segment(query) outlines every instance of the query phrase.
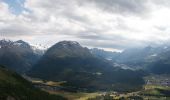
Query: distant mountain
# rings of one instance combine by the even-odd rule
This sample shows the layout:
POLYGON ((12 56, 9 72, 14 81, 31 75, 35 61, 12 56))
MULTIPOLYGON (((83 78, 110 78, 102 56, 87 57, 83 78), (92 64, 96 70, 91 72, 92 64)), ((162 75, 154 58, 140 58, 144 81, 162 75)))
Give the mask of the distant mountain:
POLYGON ((42 55, 40 54, 35 53, 31 46, 28 43, 21 40, 16 41, 4 40, 0 40, 0 64, 3 65, 8 66, 9 68, 18 72, 21 73, 28 71, 36 62, 42 55))
POLYGON ((107 60, 112 60, 118 57, 120 54, 121 53, 117 52, 106 51, 102 49, 95 48, 91 48, 93 49, 90 49, 90 51, 94 56, 101 57, 107 60))
POLYGON ((111 90, 113 89, 121 91, 134 90, 141 88, 142 84, 144 84, 144 82, 142 78, 143 76, 143 72, 139 71, 126 70, 114 67, 113 65, 106 60, 102 58, 97 57, 90 53, 90 52, 87 48, 83 47, 78 43, 73 41, 62 41, 57 43, 47 50, 43 57, 39 60, 39 61, 28 73, 28 75, 32 77, 39 78, 47 80, 60 81, 65 81, 68 83, 64 84, 66 86, 78 88, 84 88, 90 90, 111 90))
POLYGON ((32 49, 34 53, 39 55, 42 56, 46 51, 48 47, 44 46, 40 44, 30 44, 32 49))
POLYGON ((132 48, 124 50, 123 52, 117 53, 105 51, 101 49, 93 48, 95 49, 90 49, 91 53, 96 56, 104 58, 113 62, 115 66, 126 69, 143 69, 148 71, 152 73, 159 74, 170 74, 170 46, 166 45, 160 45, 162 46, 155 47, 149 46, 142 48, 132 48))
POLYGON ((16 73, 5 68, 6 67, 0 66, 0 100, 66 100, 66 99, 60 96, 55 95, 51 95, 48 93, 40 90, 33 87, 32 84, 24 79, 16 73))
POLYGON ((43 56, 46 51, 46 49, 41 49, 35 46, 30 45, 32 46, 31 47, 33 51, 34 54, 41 56, 43 56))
POLYGON ((147 63, 147 69, 151 72, 157 74, 170 74, 170 48, 165 48, 167 49, 163 51, 155 56, 155 57, 151 62, 147 63))
POLYGON ((115 61, 117 63, 126 65, 127 66, 132 68, 143 69, 144 69, 156 74, 170 74, 170 47, 168 46, 162 45, 164 46, 152 47, 153 46, 148 46, 144 48, 138 48, 128 49, 119 54, 119 56, 118 56, 114 59, 112 60, 115 61))
POLYGON ((141 65, 142 63, 143 65, 143 61, 144 63, 146 59, 150 56, 154 54, 153 48, 149 46, 145 48, 137 48, 127 49, 123 51, 115 61, 119 63, 122 63, 127 64, 132 66, 136 66, 136 67, 141 65))

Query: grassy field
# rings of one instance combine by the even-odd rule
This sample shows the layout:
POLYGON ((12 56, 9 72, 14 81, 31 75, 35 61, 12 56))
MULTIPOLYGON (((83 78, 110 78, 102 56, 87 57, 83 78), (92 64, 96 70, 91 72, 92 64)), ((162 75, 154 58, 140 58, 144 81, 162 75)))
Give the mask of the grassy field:
POLYGON ((68 100, 87 100, 89 98, 93 98, 100 95, 100 93, 95 92, 97 93, 88 93, 82 92, 76 93, 61 91, 54 91, 56 92, 52 91, 47 91, 52 94, 57 94, 62 96, 68 98, 68 100))
MULTIPOLYGON (((52 94, 55 94, 60 95, 64 97, 68 98, 68 100, 87 100, 88 98, 92 98, 100 95, 101 94, 97 92, 93 93, 78 92, 77 94, 77 92, 73 92, 59 91, 54 91, 43 89, 43 90, 48 92, 52 94)), ((53 86, 51 87, 55 86, 59 86, 64 83, 66 82, 64 81, 59 82, 49 81, 43 81, 39 79, 31 79, 31 82, 34 84, 38 84, 36 83, 41 84, 43 84, 49 86, 53 86)))
POLYGON ((123 93, 107 92, 97 92, 91 93, 79 92, 73 93, 75 92, 58 91, 54 91, 44 90, 52 94, 57 94, 62 96, 68 98, 68 100, 87 100, 89 98, 94 98, 98 96, 101 96, 103 94, 110 94, 110 96, 112 96, 114 100, 121 100, 119 99, 124 98, 126 100, 131 100, 131 98, 143 98, 145 100, 170 100, 170 87, 157 85, 145 85, 143 89, 144 90, 128 93, 123 93))
POLYGON ((170 87, 157 85, 145 85, 144 88, 146 90, 141 91, 140 94, 143 98, 148 99, 150 99, 153 100, 151 99, 155 100, 153 99, 160 100, 170 100, 170 87))

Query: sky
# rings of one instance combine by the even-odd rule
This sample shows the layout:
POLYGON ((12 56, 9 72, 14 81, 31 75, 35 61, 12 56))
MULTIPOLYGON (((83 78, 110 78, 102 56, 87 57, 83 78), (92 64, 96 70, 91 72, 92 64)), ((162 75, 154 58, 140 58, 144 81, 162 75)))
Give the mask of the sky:
POLYGON ((77 41, 82 45, 91 48, 95 47, 102 48, 106 50, 110 50, 117 51, 127 49, 125 48, 140 47, 150 45, 156 45, 165 44, 169 42, 170 38, 170 0, 0 0, 0 39, 6 39, 17 40, 21 39, 26 41, 32 44, 41 44, 47 46, 51 46, 59 41, 66 40, 77 41))

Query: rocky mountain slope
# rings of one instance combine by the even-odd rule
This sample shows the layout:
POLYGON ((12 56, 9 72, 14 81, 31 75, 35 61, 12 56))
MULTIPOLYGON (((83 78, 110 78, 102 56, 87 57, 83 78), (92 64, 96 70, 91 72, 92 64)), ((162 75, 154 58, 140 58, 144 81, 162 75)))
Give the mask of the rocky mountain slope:
POLYGON ((42 55, 34 52, 34 51, 31 46, 27 43, 21 40, 16 41, 4 40, 0 40, 0 64, 3 65, 8 66, 8 68, 9 68, 16 71, 20 73, 23 73, 29 70, 36 62, 42 55))

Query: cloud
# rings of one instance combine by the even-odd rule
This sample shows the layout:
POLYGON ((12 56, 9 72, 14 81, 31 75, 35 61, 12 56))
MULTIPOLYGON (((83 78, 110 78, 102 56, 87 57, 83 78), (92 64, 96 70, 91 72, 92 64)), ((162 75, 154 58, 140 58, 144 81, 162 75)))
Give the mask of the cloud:
MULTIPOLYGON (((143 13, 142 14, 146 13, 147 9, 148 11, 147 0, 85 0, 84 2, 90 3, 94 3, 94 5, 99 6, 97 7, 105 11, 109 11, 111 13, 126 14, 139 14, 143 13)), ((81 0, 79 1, 82 2, 81 0)))
MULTIPOLYGON (((170 30, 170 15, 169 13, 170 9, 168 6, 170 2, 163 1, 157 0, 70 0, 72 1, 64 0, 25 0, 25 2, 21 2, 17 4, 22 5, 22 10, 17 14, 11 12, 10 6, 9 2, 0 1, 0 33, 7 37, 14 39, 18 37, 33 43, 38 42, 45 44, 51 45, 60 40, 75 40, 81 43, 82 45, 90 47, 110 48, 117 49, 124 49, 129 47, 138 46, 143 46, 151 44, 158 44, 164 41, 168 41, 170 38, 169 32, 170 30)), ((18 9, 14 7, 13 9, 18 9)))

